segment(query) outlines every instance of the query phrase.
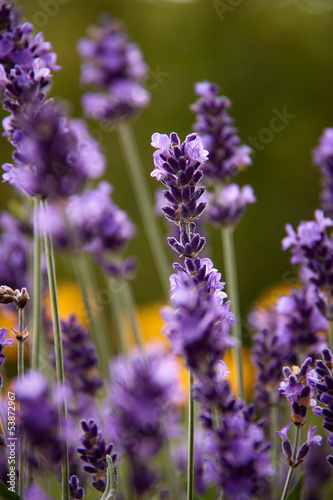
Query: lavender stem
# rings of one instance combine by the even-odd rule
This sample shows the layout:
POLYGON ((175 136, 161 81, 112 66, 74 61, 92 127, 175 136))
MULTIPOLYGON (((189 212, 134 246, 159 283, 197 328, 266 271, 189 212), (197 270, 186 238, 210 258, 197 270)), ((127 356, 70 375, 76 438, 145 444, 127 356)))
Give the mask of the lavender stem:
POLYGON ((298 445, 300 434, 301 427, 299 424, 296 428, 295 444, 294 447, 292 459, 292 465, 291 465, 287 476, 282 495, 280 500, 285 500, 287 497, 287 495, 293 475, 296 463, 296 458, 298 449, 298 445))
POLYGON ((126 122, 122 122, 117 129, 120 143, 128 169, 134 192, 145 230, 148 239, 164 293, 166 298, 169 299, 169 272, 171 267, 168 260, 165 246, 162 240, 156 219, 154 216, 152 204, 150 200, 150 195, 143 168, 133 132, 130 125, 126 122))
POLYGON ((123 326, 122 321, 122 309, 121 290, 122 284, 111 278, 108 281, 108 286, 110 291, 112 295, 112 299, 110 303, 111 307, 111 311, 114 327, 116 338, 117 347, 120 354, 126 354, 126 345, 123 326))
POLYGON ((145 359, 145 355, 142 337, 142 333, 136 309, 135 302, 131 288, 129 282, 124 282, 124 285, 122 289, 122 293, 124 298, 124 301, 127 307, 129 314, 132 330, 135 342, 140 351, 142 355, 143 359, 145 359))
MULTIPOLYGON (((63 388, 65 380, 61 331, 57 291, 55 267, 52 238, 44 224, 44 236, 45 252, 47 267, 49 290, 51 303, 53 324, 56 371, 57 383, 60 389, 63 388)), ((68 450, 68 442, 64 431, 63 434, 63 445, 61 465, 62 479, 62 500, 68 500, 69 496, 69 473, 68 450)), ((59 407, 60 422, 66 421, 67 413, 66 403, 63 397, 59 407)), ((47 202, 44 200, 44 208, 47 208, 47 202)))
POLYGON ((190 371, 189 382, 189 398, 188 421, 188 457, 187 480, 187 500, 193 500, 194 496, 194 403, 192 391, 192 387, 194 381, 192 373, 190 371))
MULTIPOLYGON (((20 336, 17 340, 18 340, 17 351, 17 371, 18 379, 22 380, 24 376, 24 337, 20 336)), ((18 492, 19 495, 22 495, 23 491, 24 483, 24 474, 23 451, 23 439, 22 436, 19 444, 18 455, 18 473, 19 477, 18 492)), ((22 334, 24 330, 24 312, 22 308, 18 308, 18 331, 22 334)))
POLYGON ((41 329, 41 293, 42 295, 41 286, 41 261, 42 243, 39 230, 38 229, 38 213, 40 205, 40 200, 34 197, 34 251, 33 274, 33 326, 32 349, 32 358, 31 365, 33 370, 38 370, 40 366, 41 329))
MULTIPOLYGON (((81 251, 79 254, 74 256, 72 260, 74 269, 80 288, 87 317, 90 327, 90 329, 94 343, 95 343, 101 364, 103 374, 108 378, 108 365, 109 355, 112 355, 110 341, 109 343, 107 338, 108 332, 107 325, 99 325, 91 306, 88 287, 92 287, 95 295, 96 288, 94 285, 94 278, 89 261, 88 263, 86 257, 81 251)), ((100 313, 100 317, 104 316, 100 313)))
POLYGON ((225 271, 227 286, 228 297, 231 301, 231 308, 235 316, 237 323, 236 325, 231 325, 231 333, 239 343, 233 351, 232 349, 234 365, 237 371, 237 380, 238 392, 240 399, 244 400, 245 397, 243 375, 242 354, 242 345, 241 322, 238 287, 236 260, 233 236, 233 229, 226 227, 221 229, 222 243, 223 250, 225 271))

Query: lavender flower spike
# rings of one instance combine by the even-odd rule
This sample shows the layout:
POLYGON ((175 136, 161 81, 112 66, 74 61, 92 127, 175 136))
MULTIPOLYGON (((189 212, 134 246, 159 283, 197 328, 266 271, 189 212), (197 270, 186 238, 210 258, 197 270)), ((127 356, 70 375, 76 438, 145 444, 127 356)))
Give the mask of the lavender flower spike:
POLYGON ((206 177, 211 183, 224 182, 228 180, 246 166, 252 163, 250 156, 251 150, 249 146, 245 145, 240 145, 241 141, 237 134, 237 130, 234 126, 234 120, 230 117, 228 113, 231 103, 226 97, 217 95, 219 91, 218 85, 205 81, 196 83, 195 88, 195 93, 201 97, 191 106, 191 110, 197 115, 197 120, 194 126, 194 129, 202 139, 204 147, 209 151, 209 159, 205 164, 203 168, 206 177))
MULTIPOLYGON (((114 464, 115 464, 117 457, 116 453, 111 455, 113 448, 112 444, 107 445, 101 432, 98 432, 97 424, 92 419, 88 422, 84 421, 80 422, 84 433, 81 439, 82 447, 78 448, 77 451, 79 453, 81 460, 87 464, 83 468, 83 470, 92 475, 93 479, 92 486, 97 490, 103 492, 106 487, 106 478, 107 466, 106 455, 110 455, 114 464)), ((115 468, 116 476, 117 472, 115 468)))
POLYGON ((121 22, 113 19, 109 15, 105 14, 100 17, 99 25, 88 28, 87 36, 79 40, 78 49, 83 61, 81 68, 81 84, 93 86, 95 92, 88 92, 83 95, 82 104, 86 115, 97 120, 105 119, 110 120, 124 119, 131 116, 149 104, 150 94, 144 87, 144 81, 147 75, 147 67, 143 60, 139 47, 130 40, 121 22))
POLYGON ((154 153, 154 162, 155 168, 151 174, 151 176, 162 182, 168 189, 163 193, 170 205, 161 208, 166 217, 177 224, 182 223, 186 224, 192 222, 198 218, 205 208, 206 204, 204 202, 196 203, 204 192, 205 188, 196 186, 203 175, 201 168, 203 162, 207 161, 208 152, 203 147, 201 139, 195 134, 191 134, 187 136, 185 141, 182 144, 177 134, 173 132, 169 137, 165 134, 161 134, 157 133, 153 134, 151 145, 157 149, 154 153))
POLYGON ((256 198, 252 188, 249 184, 240 188, 237 184, 233 183, 225 186, 218 192, 210 194, 208 204, 207 211, 209 219, 212 223, 220 227, 227 227, 225 226, 233 227, 237 225, 244 213, 246 206, 251 203, 256 203, 256 198))

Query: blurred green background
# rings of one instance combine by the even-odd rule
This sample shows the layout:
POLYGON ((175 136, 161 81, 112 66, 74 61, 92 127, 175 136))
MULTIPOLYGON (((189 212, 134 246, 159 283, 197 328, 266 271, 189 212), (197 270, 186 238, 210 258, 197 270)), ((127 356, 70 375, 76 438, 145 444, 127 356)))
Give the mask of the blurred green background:
MULTIPOLYGON (((130 0, 23 0, 17 3, 23 8, 26 19, 45 32, 45 38, 52 43, 62 69, 55 75, 52 94, 69 101, 72 116, 81 116, 79 77, 79 61, 76 49, 76 41, 103 11, 109 11, 124 22, 130 35, 141 47, 150 69, 151 104, 133 123, 151 192, 158 187, 156 181, 148 176, 153 167, 150 137, 155 131, 169 133, 175 129, 183 139, 191 131, 194 118, 188 107, 194 100, 193 83, 204 78, 217 83, 233 103, 232 112, 244 143, 251 137, 259 137, 253 166, 234 179, 241 184, 249 183, 253 185, 258 201, 254 206, 250 206, 235 234, 242 309, 244 314, 265 288, 279 283, 292 281, 296 276, 289 263, 289 254, 281 251, 281 242, 286 221, 296 226, 300 220, 311 219, 319 197, 318 171, 312 166, 311 153, 324 127, 333 126, 332 78, 333 74, 333 0, 228 0, 224 1, 130 0), (282 113, 284 108, 292 116, 276 133, 268 130, 277 111, 282 113)), ((139 304, 163 297, 129 182, 116 134, 104 131, 92 122, 91 129, 101 138, 108 160, 107 177, 114 186, 114 200, 128 212, 138 227, 138 233, 127 253, 137 255, 140 265, 134 289, 139 304)), ((211 244, 214 263, 223 272, 219 232, 212 230, 211 244)), ((1 138, 2 162, 10 160, 11 148, 1 138)), ((12 191, 8 185, 2 185, 1 206, 5 207, 12 191)))

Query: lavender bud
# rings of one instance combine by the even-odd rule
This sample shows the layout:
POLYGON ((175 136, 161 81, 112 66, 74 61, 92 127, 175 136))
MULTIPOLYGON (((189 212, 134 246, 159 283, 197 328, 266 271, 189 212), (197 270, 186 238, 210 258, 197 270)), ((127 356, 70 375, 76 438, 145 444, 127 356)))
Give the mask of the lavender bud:
POLYGON ((298 453, 296 462, 298 466, 303 460, 304 460, 310 449, 309 445, 306 443, 304 443, 302 447, 300 449, 298 453))
POLYGON ((291 460, 292 454, 292 447, 291 443, 289 439, 282 441, 282 449, 285 456, 288 462, 289 462, 290 458, 291 460))

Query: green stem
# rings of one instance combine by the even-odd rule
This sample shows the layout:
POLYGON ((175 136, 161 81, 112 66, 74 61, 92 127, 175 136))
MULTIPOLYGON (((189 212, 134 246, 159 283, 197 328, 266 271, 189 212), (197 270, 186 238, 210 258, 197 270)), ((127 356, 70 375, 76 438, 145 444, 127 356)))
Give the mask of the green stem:
POLYGON ((333 353, 333 320, 332 301, 332 294, 330 290, 328 293, 328 300, 329 320, 329 346, 332 353, 333 353))
MULTIPOLYGON (((24 483, 24 472, 23 449, 23 436, 19 442, 18 451, 18 473, 19 477, 18 492, 19 495, 22 495, 23 491, 24 483)), ((17 371, 18 379, 22 380, 24 376, 24 339, 21 335, 21 338, 18 338, 17 355, 17 371)), ((24 328, 24 312, 22 308, 18 308, 18 330, 20 334, 23 334, 24 328)))
MULTIPOLYGON (((54 257, 52 239, 44 224, 44 236, 45 252, 47 267, 49 290, 51 303, 53 324, 55 357, 57 383, 59 388, 63 388, 65 380, 62 343, 60 319, 58 304, 57 288, 54 257)), ((69 496, 69 473, 68 450, 68 445, 66 436, 62 424, 61 427, 63 433, 62 438, 63 444, 61 465, 62 479, 62 500, 68 500, 69 496)), ((59 405, 59 410, 60 422, 65 422, 67 417, 67 411, 65 399, 63 398, 59 405)), ((44 209, 47 206, 44 200, 44 209)))
POLYGON ((122 322, 122 303, 120 294, 123 284, 111 278, 108 281, 108 286, 112 296, 112 299, 110 303, 111 307, 111 311, 118 351, 121 355, 126 353, 126 345, 123 325, 122 322))
POLYGON ((292 459, 292 464, 290 467, 286 480, 281 498, 281 500, 285 500, 287 496, 293 475, 296 463, 296 458, 298 449, 298 445, 300 433, 301 426, 299 424, 296 428, 295 444, 294 447, 292 459))
MULTIPOLYGON (((93 275, 93 271, 90 266, 90 262, 87 261, 86 256, 81 253, 74 255, 72 262, 82 295, 84 305, 90 328, 93 341, 96 346, 101 364, 102 372, 107 379, 108 377, 108 371, 109 359, 113 354, 111 344, 111 339, 109 343, 108 341, 109 334, 106 322, 101 323, 104 318, 103 310, 97 319, 95 313, 92 309, 89 293, 89 288, 93 288, 93 294, 96 298, 96 287, 94 287, 95 279, 93 275)), ((96 306, 101 309, 102 305, 96 302, 96 306)))
POLYGON ((279 495, 279 485, 278 481, 279 477, 279 449, 280 451, 279 443, 279 439, 276 433, 276 429, 280 429, 279 422, 279 418, 278 406, 276 402, 270 402, 270 424, 271 440, 273 448, 272 449, 272 463, 275 468, 275 473, 272 478, 272 498, 277 499, 279 495))
POLYGON ((34 201, 34 251, 33 274, 33 325, 32 348, 32 358, 31 365, 33 370, 38 370, 40 366, 41 331, 41 303, 42 299, 41 280, 41 259, 42 243, 38 226, 39 226, 39 218, 38 214, 40 201, 35 198, 34 201))
POLYGON ((126 122, 122 122, 117 129, 120 143, 126 162, 131 182, 147 237, 148 239, 164 293, 166 298, 169 299, 169 275, 171 268, 164 243, 163 243, 157 221, 154 215, 151 198, 146 179, 144 170, 137 147, 134 135, 130 125, 126 122))
POLYGON ((124 285, 122 291, 124 298, 129 314, 132 329, 135 342, 140 351, 142 355, 143 359, 145 359, 145 355, 144 350, 142 338, 142 333, 136 309, 135 302, 132 291, 130 285, 127 281, 124 281, 124 285))
POLYGON ((231 300, 231 307, 236 319, 237 324, 231 326, 231 332, 237 341, 238 343, 236 347, 233 351, 234 366, 236 367, 237 373, 237 380, 238 392, 240 399, 244 400, 245 397, 243 375, 242 352, 241 316, 240 311, 237 273, 236 260, 233 236, 233 229, 226 227, 221 229, 225 273, 227 285, 228 298, 231 300))
POLYGON ((190 371, 189 382, 189 399, 188 422, 188 457, 187 480, 187 500, 193 500, 194 494, 194 403, 192 390, 193 382, 194 382, 192 373, 190 371))

